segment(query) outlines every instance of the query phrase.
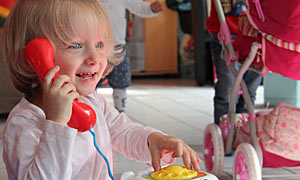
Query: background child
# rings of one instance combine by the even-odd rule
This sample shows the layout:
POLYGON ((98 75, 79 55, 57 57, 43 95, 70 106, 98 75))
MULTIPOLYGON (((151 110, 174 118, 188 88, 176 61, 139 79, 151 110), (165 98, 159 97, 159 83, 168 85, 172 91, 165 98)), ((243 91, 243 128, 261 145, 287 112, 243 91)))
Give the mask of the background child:
POLYGON ((87 104, 95 110, 97 119, 95 125, 92 129, 96 135, 96 141, 101 150, 107 157, 112 167, 112 150, 116 150, 129 158, 145 162, 151 162, 155 170, 160 169, 160 160, 163 156, 170 161, 176 157, 182 157, 186 167, 198 170, 200 160, 196 153, 180 139, 164 135, 156 130, 136 123, 132 123, 124 113, 120 113, 105 100, 101 95, 97 94, 94 90, 99 80, 109 72, 115 64, 119 63, 123 56, 114 52, 114 45, 108 18, 104 9, 97 0, 19 0, 8 17, 3 32, 3 56, 8 68, 14 85, 25 96, 14 108, 9 115, 4 129, 3 146, 3 158, 10 179, 109 179, 107 168, 104 160, 97 152, 93 144, 93 137, 87 132, 80 133, 75 129, 68 127, 67 123, 70 119, 72 112, 72 103, 75 98, 87 104), (47 73, 42 84, 34 70, 26 61, 24 51, 26 44, 37 37, 48 38, 55 50, 54 64, 57 65, 47 73), (53 80, 56 72, 59 72, 60 76, 53 80), (167 152, 170 157, 164 156, 167 152))
MULTIPOLYGON (((99 0, 106 10, 111 23, 116 46, 126 46, 126 31, 127 25, 126 14, 126 10, 141 17, 152 17, 157 15, 162 9, 160 3, 157 1, 152 2, 152 3, 141 0, 99 0)), ((109 85, 113 88, 113 97, 115 108, 120 112, 124 112, 126 107, 126 99, 127 97, 126 93, 126 89, 131 85, 131 77, 130 60, 127 52, 123 61, 113 69, 113 71, 107 76, 109 85)))
MULTIPOLYGON (((226 61, 221 55, 222 50, 222 46, 219 42, 218 37, 218 33, 220 30, 220 24, 218 19, 214 1, 212 0, 211 3, 211 8, 210 15, 207 19, 206 24, 207 29, 210 34, 211 42, 211 51, 213 58, 214 63, 217 77, 217 81, 214 87, 215 91, 214 102, 214 123, 219 124, 221 116, 227 114, 229 110, 229 94, 231 90, 234 79, 234 77, 228 66, 226 65, 226 61)), ((224 12, 226 16, 226 21, 232 34, 232 38, 234 39, 238 30, 238 16, 241 12, 241 0, 235 1, 236 4, 233 5, 233 0, 221 0, 222 5, 224 12)), ((256 91, 261 82, 262 78, 259 74, 253 71, 249 70, 244 75, 243 79, 247 85, 253 105, 255 100, 256 95, 256 91)), ((236 104, 236 113, 243 113, 247 111, 244 100, 242 96, 238 96, 236 104)))

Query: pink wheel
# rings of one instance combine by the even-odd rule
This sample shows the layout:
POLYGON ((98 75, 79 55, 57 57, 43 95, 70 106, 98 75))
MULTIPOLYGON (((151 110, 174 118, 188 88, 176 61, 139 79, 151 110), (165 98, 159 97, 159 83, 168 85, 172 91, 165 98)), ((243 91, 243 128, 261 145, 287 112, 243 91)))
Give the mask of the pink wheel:
POLYGON ((220 128, 215 124, 213 123, 208 125, 205 129, 204 136, 204 141, 203 145, 204 151, 204 159, 206 170, 206 171, 215 175, 220 178, 223 170, 224 154, 224 149, 221 132, 220 128))
POLYGON ((255 149, 250 144, 246 143, 241 143, 238 147, 235 153, 234 160, 234 171, 233 180, 260 180, 262 179, 261 174, 261 169, 257 155, 255 149))

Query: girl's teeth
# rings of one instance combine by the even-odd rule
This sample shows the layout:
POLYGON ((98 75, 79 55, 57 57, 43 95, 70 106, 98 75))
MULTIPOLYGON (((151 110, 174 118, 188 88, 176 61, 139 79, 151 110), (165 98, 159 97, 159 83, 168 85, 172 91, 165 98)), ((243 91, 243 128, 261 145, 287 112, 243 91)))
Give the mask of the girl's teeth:
POLYGON ((85 79, 91 79, 95 74, 96 73, 91 74, 93 73, 79 73, 79 77, 85 79))
POLYGON ((83 76, 82 78, 86 80, 89 79, 93 78, 91 77, 93 76, 83 76))

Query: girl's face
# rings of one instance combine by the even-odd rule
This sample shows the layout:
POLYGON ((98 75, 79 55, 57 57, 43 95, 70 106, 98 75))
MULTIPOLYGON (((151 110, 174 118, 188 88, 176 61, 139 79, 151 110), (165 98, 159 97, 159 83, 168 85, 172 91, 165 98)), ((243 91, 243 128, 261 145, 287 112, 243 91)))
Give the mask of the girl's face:
POLYGON ((60 68, 59 74, 64 74, 69 76, 72 84, 76 87, 77 92, 81 95, 88 95, 94 91, 98 82, 101 78, 104 71, 107 65, 107 58, 105 44, 105 37, 104 33, 95 27, 96 21, 92 26, 87 26, 87 25, 82 18, 77 18, 75 25, 75 31, 74 35, 68 44, 55 44, 56 49, 54 61, 54 64, 59 66, 60 68))

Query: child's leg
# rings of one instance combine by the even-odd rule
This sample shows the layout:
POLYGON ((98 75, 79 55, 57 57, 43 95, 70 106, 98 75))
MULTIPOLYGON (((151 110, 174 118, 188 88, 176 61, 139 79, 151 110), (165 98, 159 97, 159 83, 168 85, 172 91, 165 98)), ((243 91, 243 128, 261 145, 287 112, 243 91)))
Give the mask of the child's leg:
MULTIPOLYGON (((256 97, 256 91, 259 85, 261 84, 262 78, 259 74, 253 71, 249 70, 245 73, 245 74, 243 78, 247 86, 250 96, 252 103, 253 104, 254 104, 256 97)), ((244 100, 242 96, 240 96, 236 109, 237 114, 238 113, 242 113, 247 112, 247 111, 244 100)))
POLYGON ((113 89, 113 95, 114 105, 116 109, 120 112, 125 112, 125 107, 127 95, 126 97, 126 89, 113 89))
POLYGON ((115 108, 119 110, 120 112, 124 112, 125 111, 126 103, 126 97, 127 99, 126 92, 126 88, 130 86, 131 84, 131 80, 130 61, 128 56, 128 52, 127 51, 124 61, 115 67, 114 67, 113 71, 109 74, 108 78, 108 82, 109 84, 113 89, 113 96, 115 108))
POLYGON ((229 109, 229 94, 231 90, 234 78, 230 70, 226 64, 226 62, 221 56, 222 47, 219 43, 218 36, 217 38, 217 33, 213 33, 212 35, 211 33, 211 51, 214 59, 214 63, 216 70, 217 77, 218 79, 214 87, 215 91, 214 102, 214 122, 218 125, 220 120, 219 120, 221 116, 228 113, 229 109))

